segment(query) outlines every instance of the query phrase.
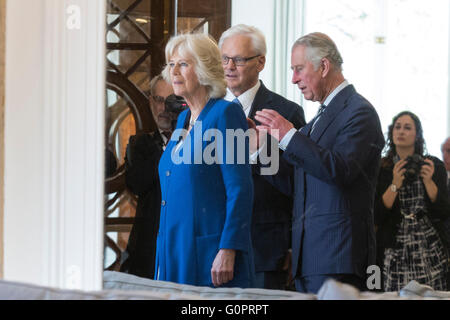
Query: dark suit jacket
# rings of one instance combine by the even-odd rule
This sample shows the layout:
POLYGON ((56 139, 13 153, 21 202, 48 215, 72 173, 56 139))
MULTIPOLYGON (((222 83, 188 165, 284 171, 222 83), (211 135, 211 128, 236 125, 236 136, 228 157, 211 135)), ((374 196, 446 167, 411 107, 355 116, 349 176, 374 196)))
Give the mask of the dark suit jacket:
POLYGON ((158 164, 163 151, 163 141, 158 131, 150 134, 146 133, 131 136, 128 143, 125 160, 125 167, 126 183, 128 190, 137 196, 137 203, 135 219, 129 238, 126 251, 124 254, 125 258, 121 266, 120 271, 136 275, 142 277, 153 279, 154 275, 154 267, 156 247, 156 237, 159 226, 161 195, 158 171, 158 164))
MULTIPOLYGON (((370 103, 355 91, 353 86, 349 85, 337 94, 326 108, 311 134, 312 121, 294 135, 283 155, 283 159, 294 166, 294 204, 292 234, 292 271, 294 276, 304 276, 326 274, 355 274, 365 279, 367 266, 375 263, 375 243, 373 209, 375 190, 380 161, 380 155, 384 142, 378 115, 370 103)), ((289 171, 281 168, 276 176, 267 177, 285 190, 289 190, 291 181, 289 171)))
MULTIPOLYGON (((281 270, 286 253, 290 247, 292 208, 293 198, 280 192, 260 175, 253 173, 254 189, 254 199, 252 221, 252 242, 254 249, 256 272, 281 270)), ((261 81, 261 85, 252 104, 249 117, 256 122, 254 118, 256 111, 264 109, 272 109, 276 111, 292 123, 298 129, 302 127, 305 123, 303 108, 297 104, 267 89, 261 81)))

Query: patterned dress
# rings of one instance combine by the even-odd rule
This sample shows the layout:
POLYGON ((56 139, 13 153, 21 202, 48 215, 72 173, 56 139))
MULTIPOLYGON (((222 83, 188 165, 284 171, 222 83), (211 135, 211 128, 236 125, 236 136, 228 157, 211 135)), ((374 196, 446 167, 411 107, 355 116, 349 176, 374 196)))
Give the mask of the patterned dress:
POLYGON ((384 252, 385 254, 383 270, 385 291, 397 291, 401 289, 413 279, 421 284, 432 286, 433 289, 446 291, 447 287, 446 276, 448 267, 447 260, 447 253, 437 231, 426 214, 427 210, 424 199, 425 187, 419 177, 414 182, 403 186, 399 191, 399 199, 402 218, 395 240, 395 246, 392 248, 386 248, 384 252))

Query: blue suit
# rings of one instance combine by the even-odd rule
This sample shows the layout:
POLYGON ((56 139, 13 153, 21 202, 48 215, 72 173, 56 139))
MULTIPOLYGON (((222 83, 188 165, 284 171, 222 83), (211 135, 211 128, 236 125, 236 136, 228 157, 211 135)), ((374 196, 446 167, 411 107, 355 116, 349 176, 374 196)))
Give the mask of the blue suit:
MULTIPOLYGON (((159 168, 162 198, 159 233, 157 239, 157 247, 155 271, 158 280, 162 280, 201 286, 212 286, 211 267, 219 249, 236 249, 234 279, 224 286, 237 287, 251 287, 254 276, 254 268, 250 234, 253 191, 251 172, 247 151, 242 165, 236 162, 239 153, 236 138, 233 146, 228 140, 222 151, 218 148, 213 149, 214 141, 221 142, 220 134, 226 140, 226 129, 248 129, 245 115, 239 105, 220 99, 211 99, 204 108, 179 151, 175 151, 175 146, 181 138, 179 130, 175 131, 160 161, 159 168), (219 163, 208 164, 208 159, 201 157, 206 154, 215 156, 219 163), (229 163, 231 158, 226 159, 230 151, 234 151, 234 163, 229 163), (217 129, 216 134, 208 129, 217 129), (186 160, 180 163, 181 158, 186 160)), ((178 118, 177 129, 181 129, 190 118, 190 110, 185 110, 178 118)), ((248 151, 248 140, 244 145, 248 151)))
POLYGON ((278 175, 269 178, 286 192, 290 191, 294 183, 294 205, 292 229, 292 273, 296 278, 343 274, 352 275, 365 279, 367 265, 375 264, 375 243, 373 209, 375 191, 381 151, 384 145, 384 140, 378 116, 375 110, 369 102, 356 92, 353 86, 349 85, 337 94, 331 101, 315 125, 311 134, 312 121, 294 134, 285 151, 282 158, 295 167, 293 177, 288 167, 281 168, 278 175))

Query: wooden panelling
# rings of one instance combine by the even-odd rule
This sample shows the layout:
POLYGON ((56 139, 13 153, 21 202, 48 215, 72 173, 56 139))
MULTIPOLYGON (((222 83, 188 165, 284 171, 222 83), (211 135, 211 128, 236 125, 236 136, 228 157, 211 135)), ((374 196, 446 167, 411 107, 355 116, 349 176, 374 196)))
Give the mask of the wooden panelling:
POLYGON ((218 41, 223 31, 231 27, 231 0, 212 0, 208 1, 202 0, 178 0, 178 17, 205 18, 211 22, 209 33, 218 41))

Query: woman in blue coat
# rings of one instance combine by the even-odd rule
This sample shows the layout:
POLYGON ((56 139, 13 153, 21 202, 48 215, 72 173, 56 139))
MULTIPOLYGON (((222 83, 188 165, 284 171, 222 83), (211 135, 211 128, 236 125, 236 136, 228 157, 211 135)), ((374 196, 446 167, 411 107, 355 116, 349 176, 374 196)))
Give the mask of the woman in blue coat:
POLYGON ((167 65, 163 73, 166 79, 172 84, 175 94, 184 97, 189 108, 179 115, 177 127, 160 161, 159 170, 162 198, 159 233, 157 238, 156 279, 194 285, 209 286, 252 287, 254 272, 250 235, 253 190, 250 165, 248 159, 248 139, 240 139, 248 128, 244 112, 240 106, 222 99, 226 92, 226 84, 219 50, 214 40, 204 34, 186 34, 171 38, 166 47, 166 59, 167 65))

